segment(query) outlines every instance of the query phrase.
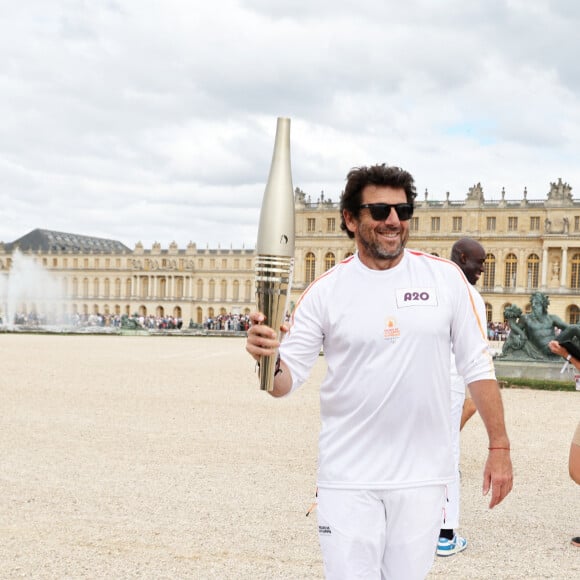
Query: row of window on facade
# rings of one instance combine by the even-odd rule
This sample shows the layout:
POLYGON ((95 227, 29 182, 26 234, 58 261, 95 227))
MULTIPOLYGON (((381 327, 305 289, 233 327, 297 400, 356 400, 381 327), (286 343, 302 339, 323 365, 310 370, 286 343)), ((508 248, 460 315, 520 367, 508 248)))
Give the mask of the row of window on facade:
MULTIPOLYGON (((520 225, 519 216, 510 216, 507 221, 507 232, 518 232, 520 225)), ((451 223, 451 231, 457 233, 463 231, 463 216, 453 216, 451 223)), ((541 229, 541 220, 540 216, 530 216, 529 231, 535 231, 539 232, 541 229)), ((431 217, 431 232, 440 232, 442 223, 441 217, 431 217)), ((496 217, 486 217, 486 232, 495 232, 497 223, 496 217)), ((419 231, 420 221, 420 217, 416 216, 411 218, 410 227, 410 231, 419 231)), ((574 232, 580 232, 580 216, 574 216, 574 232)), ((544 225, 544 229, 548 231, 550 230, 551 223, 546 219, 544 225)), ((568 223, 567 218, 564 219, 565 228, 568 223)))
MULTIPOLYGON (((525 265, 526 269, 526 277, 523 286, 532 289, 538 288, 540 280, 540 259, 537 254, 533 253, 527 257, 525 265)), ((504 265, 503 288, 516 288, 518 278, 518 259, 515 254, 511 253, 504 258, 504 265)), ((496 257, 488 252, 484 266, 485 270, 483 276, 482 285, 483 289, 493 289, 496 285, 496 257)), ((570 289, 580 289, 580 252, 572 256, 570 263, 570 289)), ((310 252, 305 255, 305 284, 309 284, 316 278, 316 257, 314 253, 310 252)), ((324 256, 324 272, 333 267, 336 263, 335 253, 329 252, 324 256)))
MULTIPOLYGON (((509 216, 507 220, 507 231, 515 232, 519 231, 520 223, 519 216, 509 216)), ((452 216, 451 223, 452 232, 459 232, 463 231, 463 216, 452 216)), ((531 216, 529 223, 529 231, 540 231, 542 227, 541 216, 531 216)), ((440 232, 442 227, 442 218, 438 216, 436 217, 431 217, 431 232, 440 232)), ((497 217, 486 217, 486 231, 495 233, 497 225, 497 217)), ((316 218, 306 218, 306 229, 307 233, 315 233, 317 230, 316 218)), ((326 233, 334 233, 336 230, 336 218, 326 218, 326 233)), ((419 231, 420 221, 420 217, 416 216, 411 219, 410 226, 411 231, 419 231)), ((574 231, 580 232, 580 216, 574 216, 574 231)), ((547 229, 549 222, 545 222, 544 227, 547 229)))
MULTIPOLYGON (((246 280, 242 282, 235 280, 231 283, 231 296, 227 297, 230 285, 227 280, 216 281, 212 279, 207 282, 207 292, 206 291, 206 282, 200 278, 196 283, 196 299, 201 300, 205 299, 206 293, 208 300, 216 300, 219 291, 219 300, 239 301, 241 297, 241 289, 243 288, 243 300, 247 302, 253 300, 254 284, 253 280, 246 280)), ((159 278, 156 285, 150 284, 148 278, 143 277, 138 282, 135 292, 141 298, 166 298, 183 299, 185 295, 184 278, 177 278, 173 290, 169 290, 166 278, 159 278)), ((92 282, 85 277, 82 281, 82 296, 86 298, 90 296, 100 297, 102 292, 102 298, 106 299, 111 297, 111 281, 107 278, 103 280, 96 278, 92 282)), ((118 277, 114 282, 114 297, 121 298, 124 285, 125 297, 133 296, 134 285, 132 278, 127 278, 124 283, 118 277)), ((80 297, 81 289, 78 278, 72 278, 71 290, 69 294, 69 279, 63 279, 63 292, 65 296, 80 297)))
MULTIPOLYGON (((540 258, 537 254, 533 253, 527 257, 525 264, 526 269, 525 274, 524 286, 531 289, 535 289, 539 287, 540 258)), ((518 260, 514 253, 509 253, 504 260, 504 266, 503 287, 508 288, 515 288, 518 275, 518 260)), ((484 271, 482 285, 484 289, 493 289, 496 284, 496 260, 494 254, 487 254, 484 266, 484 271)), ((572 255, 570 262, 570 276, 568 286, 572 289, 580 289, 580 252, 572 255)), ((560 273, 559 270, 559 263, 553 263, 553 270, 552 275, 558 277, 560 273)))
MULTIPOLYGON (((34 318, 38 320, 39 316, 46 319, 47 323, 65 322, 72 323, 70 316, 89 315, 121 316, 124 314, 128 316, 132 316, 136 313, 142 316, 149 316, 154 311, 156 317, 162 317, 166 315, 166 309, 160 305, 149 311, 146 305, 141 305, 136 308, 129 304, 122 306, 118 304, 111 305, 107 304, 102 305, 96 304, 91 305, 87 304, 80 304, 73 303, 69 306, 63 306, 60 314, 57 312, 58 308, 51 302, 33 302, 19 304, 17 315, 25 315, 30 321, 34 318)), ((172 316, 178 318, 182 317, 182 309, 179 305, 172 308, 172 316)))
MULTIPOLYGON (((139 264, 137 269, 154 270, 158 268, 166 269, 172 267, 182 272, 187 264, 183 259, 176 260, 164 259, 158 261, 150 259, 146 259, 142 262, 138 259, 132 257, 126 260, 126 264, 122 265, 121 258, 116 258, 113 263, 111 258, 79 258, 55 257, 51 258, 43 257, 41 261, 44 267, 61 268, 66 269, 70 267, 74 269, 80 268, 87 269, 92 268, 97 269, 101 268, 106 269, 127 269, 131 270, 135 269, 135 261, 139 264)), ((233 269, 234 270, 240 270, 242 263, 239 258, 230 259, 226 258, 197 258, 197 268, 202 271, 206 266, 210 269, 214 269, 219 268, 223 270, 233 269)), ((246 258, 243 262, 245 270, 252 269, 253 258, 246 258)), ((12 268, 12 258, 8 257, 6 260, 6 270, 12 268)), ((38 260, 35 256, 33 261, 38 262, 38 260)))
MULTIPOLYGON (((92 307, 86 304, 81 305, 73 304, 71 307, 73 314, 91 315, 120 316, 124 314, 128 316, 132 316, 137 313, 140 316, 153 316, 152 312, 157 317, 162 317, 166 316, 166 310, 162 305, 158 306, 154 309, 148 310, 147 306, 141 305, 136 308, 129 305, 122 306, 118 304, 111 306, 107 304, 103 305, 94 304, 92 307)), ((182 318, 182 308, 176 305, 172 310, 171 316, 178 318, 182 318)))
MULTIPOLYGON (((336 218, 332 217, 333 218, 326 218, 326 233, 334 233, 336 230, 336 218)), ((316 218, 306 218, 306 229, 307 233, 316 233, 316 218)))

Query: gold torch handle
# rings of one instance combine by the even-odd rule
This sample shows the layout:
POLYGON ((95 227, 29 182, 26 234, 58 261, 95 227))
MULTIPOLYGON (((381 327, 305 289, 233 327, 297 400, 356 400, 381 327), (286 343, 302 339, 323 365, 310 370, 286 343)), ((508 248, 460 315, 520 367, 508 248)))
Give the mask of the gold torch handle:
MULTIPOLYGON (((285 257, 271 256, 258 256, 256 260, 256 286, 258 310, 264 314, 266 318, 265 323, 276 331, 280 340, 280 327, 283 323, 285 318, 292 275, 294 259, 285 257)), ((260 390, 272 391, 274 378, 276 359, 276 355, 260 357, 260 390)))

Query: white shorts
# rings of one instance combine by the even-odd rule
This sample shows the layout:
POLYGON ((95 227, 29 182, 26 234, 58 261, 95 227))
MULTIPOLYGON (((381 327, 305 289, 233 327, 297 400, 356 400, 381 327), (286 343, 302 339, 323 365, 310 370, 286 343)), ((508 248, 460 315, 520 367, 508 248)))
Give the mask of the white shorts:
POLYGON ((326 580, 402 580, 423 580, 432 566, 441 524, 443 506, 445 498, 445 485, 433 485, 418 488, 374 491, 366 490, 350 490, 318 489, 318 510, 319 536, 324 564, 326 580))

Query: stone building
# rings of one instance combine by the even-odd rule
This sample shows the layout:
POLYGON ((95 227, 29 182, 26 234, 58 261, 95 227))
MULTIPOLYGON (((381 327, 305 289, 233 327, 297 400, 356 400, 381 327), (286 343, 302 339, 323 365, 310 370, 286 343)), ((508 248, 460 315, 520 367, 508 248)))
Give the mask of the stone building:
POLYGON ((84 315, 96 314, 109 315, 170 316, 201 324, 209 317, 213 318, 220 314, 249 312, 253 308, 254 298, 253 262, 254 250, 238 249, 199 249, 192 243, 180 250, 174 242, 165 250, 157 243, 147 250, 138 242, 133 250, 118 241, 60 232, 36 229, 9 244, 0 244, 0 292, 3 288, 0 311, 6 313, 12 310, 52 312, 53 317, 77 313, 84 315), (32 260, 40 267, 49 272, 59 285, 60 294, 47 296, 41 288, 28 290, 12 308, 8 307, 8 277, 28 277, 27 286, 38 286, 33 271, 16 268, 19 260, 32 260))
MULTIPOLYGON (((174 242, 164 249, 157 243, 147 250, 140 242, 132 250, 118 241, 47 230, 34 230, 16 241, 0 245, 0 290, 5 287, 18 255, 26 256, 57 279, 61 291, 58 308, 62 313, 172 316, 201 324, 209 317, 231 313, 248 314, 254 307, 254 249, 201 249, 193 243, 181 249, 174 242)), ((525 188, 519 199, 507 198, 504 191, 495 199, 486 199, 480 183, 470 188, 464 200, 431 200, 427 192, 416 199, 416 209, 410 224, 411 233, 408 246, 448 258, 453 242, 463 236, 471 236, 479 240, 487 250, 486 270, 478 285, 486 303, 488 321, 502 321, 505 306, 515 304, 529 311, 529 295, 537 290, 547 293, 551 300, 549 310, 569 322, 580 322, 580 201, 573 200, 571 187, 560 179, 551 184, 544 200, 529 200, 525 188)), ((315 202, 303 191, 295 189, 296 239, 295 268, 289 308, 295 304, 300 294, 312 280, 354 251, 354 244, 341 229, 338 203, 321 193, 315 202)), ((25 309, 39 308, 42 298, 29 298, 18 305, 25 309)), ((0 310, 7 310, 6 300, 3 296, 0 310)))
MULTIPOLYGON (((575 324, 580 321, 580 200, 573 200, 571 186, 560 179, 550 185, 545 199, 529 200, 526 188, 518 199, 508 198, 503 190, 497 199, 486 199, 481 185, 477 184, 470 188, 464 200, 450 200, 448 192, 444 200, 430 200, 427 192, 417 197, 414 215, 411 220, 408 247, 450 258, 451 245, 462 236, 473 237, 482 243, 487 252, 486 271, 477 285, 486 303, 488 321, 503 321, 503 310, 507 305, 515 304, 526 311, 530 311, 529 298, 531 293, 538 290, 547 293, 550 298, 549 312, 575 324)), ((355 250, 353 243, 340 228, 339 205, 321 194, 315 202, 298 189, 296 195, 297 223, 296 261, 293 299, 318 275, 355 250)))

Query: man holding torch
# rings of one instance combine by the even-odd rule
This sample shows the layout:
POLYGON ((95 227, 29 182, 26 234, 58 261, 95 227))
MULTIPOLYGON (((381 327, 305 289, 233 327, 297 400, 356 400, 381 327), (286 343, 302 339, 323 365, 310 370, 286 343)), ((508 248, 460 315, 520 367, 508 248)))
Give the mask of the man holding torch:
POLYGON ((489 452, 483 475, 483 494, 491 492, 490 509, 500 503, 512 489, 512 468, 501 397, 487 343, 485 321, 480 320, 470 297, 468 282, 454 263, 431 255, 405 249, 416 195, 413 177, 403 169, 382 165, 351 169, 341 200, 341 228, 356 242, 357 252, 317 278, 303 293, 293 313, 293 319, 281 344, 262 312, 252 314, 246 349, 256 361, 280 352, 270 395, 282 397, 304 384, 323 346, 328 369, 320 390, 321 430, 319 440, 318 499, 319 536, 327 579, 381 578, 414 580, 424 578, 433 563, 447 487, 454 477, 450 421, 450 355, 453 342, 458 371, 465 379, 489 436, 489 452))

